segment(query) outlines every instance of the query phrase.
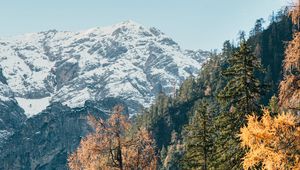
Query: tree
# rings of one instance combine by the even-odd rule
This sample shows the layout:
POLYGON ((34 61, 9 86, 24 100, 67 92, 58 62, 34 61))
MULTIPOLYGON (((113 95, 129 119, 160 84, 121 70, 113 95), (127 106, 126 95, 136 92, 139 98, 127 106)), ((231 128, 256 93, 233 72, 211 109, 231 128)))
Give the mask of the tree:
POLYGON ((229 66, 223 71, 222 75, 229 80, 228 82, 223 90, 218 95, 219 100, 222 102, 224 108, 219 115, 216 122, 218 131, 216 145, 216 150, 217 158, 215 162, 215 166, 220 169, 240 169, 241 158, 245 151, 239 146, 240 140, 236 135, 239 133, 239 129, 245 124, 247 115, 258 110, 260 96, 263 92, 261 83, 256 76, 256 72, 262 72, 263 70, 259 60, 252 52, 244 39, 242 39, 238 50, 228 58, 228 62, 229 66))
POLYGON ((259 80, 254 74, 258 71, 262 72, 263 69, 258 58, 254 55, 245 41, 246 40, 242 40, 238 51, 234 53, 234 55, 228 59, 229 67, 221 73, 230 80, 225 87, 223 91, 222 90, 218 96, 221 101, 228 102, 239 111, 245 114, 248 114, 255 111, 259 108, 259 104, 258 104, 260 96, 262 92, 262 86, 259 80))
POLYGON ((165 146, 163 146, 160 152, 160 158, 162 162, 164 161, 167 155, 167 150, 165 146))
POLYGON ((292 19, 292 22, 298 26, 299 29, 300 13, 300 2, 299 0, 295 0, 297 1, 294 5, 293 3, 293 7, 291 11, 290 10, 290 15, 292 19))
POLYGON ((250 31, 250 36, 254 36, 262 32, 264 28, 263 29, 263 25, 265 22, 263 18, 258 19, 256 20, 254 28, 250 31))
MULTIPOLYGON (((279 92, 280 105, 282 109, 294 110, 299 111, 300 109, 300 31, 295 31, 293 40, 289 42, 287 48, 285 52, 284 67, 283 66, 284 74, 284 79, 280 84, 280 94, 279 92)), ((300 8, 299 1, 291 11, 290 13, 294 24, 298 24, 297 25, 299 29, 300 12, 300 8)))
POLYGON ((182 157, 183 153, 183 147, 182 143, 180 139, 178 139, 179 137, 177 132, 173 131, 172 130, 171 137, 171 142, 168 148, 167 154, 165 158, 162 163, 163 163, 162 168, 162 169, 169 170, 181 170, 179 162, 182 157))
POLYGON ((231 44, 229 40, 227 40, 223 43, 222 54, 225 59, 229 58, 232 54, 234 50, 234 46, 231 44))
POLYGON ((277 97, 276 96, 272 96, 269 102, 269 107, 268 105, 271 115, 271 116, 276 115, 279 113, 279 107, 278 102, 279 102, 277 97))
POLYGON ((185 133, 184 139, 185 153, 182 160, 184 169, 201 169, 205 170, 210 169, 212 159, 213 139, 213 125, 211 113, 208 112, 208 107, 206 102, 201 101, 189 125, 185 129, 186 135, 185 133))
POLYGON ((149 133, 144 129, 139 129, 139 131, 133 135, 129 136, 130 124, 126 116, 122 114, 123 107, 119 106, 115 106, 114 112, 108 120, 104 121, 101 119, 97 120, 95 117, 89 116, 89 120, 95 128, 95 133, 93 133, 81 140, 79 148, 68 157, 68 164, 71 170, 92 169, 118 169, 122 170, 133 169, 147 169, 156 168, 156 158, 154 142, 149 133))
POLYGON ((181 102, 186 102, 192 100, 194 98, 195 98, 196 83, 194 78, 193 77, 189 77, 188 79, 184 81, 180 88, 179 92, 179 96, 178 97, 181 102))
POLYGON ((247 117, 248 123, 245 127, 241 128, 239 136, 241 140, 242 147, 249 149, 243 159, 243 169, 249 169, 259 167, 266 170, 285 170, 287 169, 296 170, 300 169, 300 122, 298 117, 293 114, 289 113, 284 113, 280 114, 274 118, 270 116, 270 112, 266 109, 263 109, 264 115, 259 119, 254 115, 248 115, 247 117))
POLYGON ((124 169, 129 169, 142 170, 147 169, 151 170, 156 168, 157 166, 157 158, 155 149, 155 145, 154 141, 149 133, 145 128, 141 128, 136 134, 131 136, 132 137, 128 139, 125 146, 123 149, 124 162, 126 163, 126 168, 124 169))

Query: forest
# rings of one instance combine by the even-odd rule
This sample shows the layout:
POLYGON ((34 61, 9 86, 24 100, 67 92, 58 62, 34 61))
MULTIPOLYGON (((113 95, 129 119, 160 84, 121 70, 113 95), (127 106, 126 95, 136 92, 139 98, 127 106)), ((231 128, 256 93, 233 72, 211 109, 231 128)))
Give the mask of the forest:
POLYGON ((181 87, 175 91, 173 95, 167 95, 161 92, 150 107, 142 110, 140 114, 130 117, 123 114, 123 106, 116 106, 111 116, 107 120, 97 119, 90 115, 88 119, 95 131, 81 140, 80 145, 68 158, 68 164, 71 170, 92 169, 116 169, 125 170, 134 169, 139 170, 146 169, 175 170, 180 169, 221 170, 234 169, 299 170, 300 166, 300 34, 299 24, 300 18, 300 6, 298 5, 284 8, 270 16, 270 24, 264 29, 264 19, 258 19, 247 36, 245 32, 241 31, 238 36, 236 41, 224 41, 222 52, 212 51, 210 58, 203 66, 197 77, 190 77, 182 83, 181 87))

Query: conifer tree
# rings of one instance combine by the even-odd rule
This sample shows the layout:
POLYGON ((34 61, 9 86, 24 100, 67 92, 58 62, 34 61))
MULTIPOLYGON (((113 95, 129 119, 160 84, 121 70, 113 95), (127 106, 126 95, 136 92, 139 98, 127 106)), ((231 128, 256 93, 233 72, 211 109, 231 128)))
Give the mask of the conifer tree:
POLYGON ((172 130, 171 137, 171 142, 169 146, 168 147, 167 155, 163 162, 163 168, 161 169, 170 170, 181 170, 179 162, 182 157, 183 153, 183 148, 181 140, 180 140, 177 132, 173 131, 172 130))
POLYGON ((240 137, 242 146, 249 149, 243 159, 243 169, 254 169, 258 167, 265 170, 296 170, 300 169, 300 125, 299 118, 293 114, 289 113, 284 113, 280 114, 274 118, 270 116, 270 113, 267 109, 263 110, 264 114, 260 119, 254 115, 247 115, 248 122, 247 126, 241 128, 240 137))
POLYGON ((185 154, 184 154, 182 162, 183 162, 183 169, 199 169, 206 170, 211 169, 212 156, 213 140, 213 135, 212 118, 211 113, 208 112, 208 107, 206 102, 201 101, 190 123, 185 129, 186 133, 184 137, 185 154))
POLYGON ((255 75, 256 71, 263 71, 260 61, 253 53, 250 49, 245 40, 242 40, 238 51, 233 54, 228 60, 230 66, 225 70, 221 73, 230 80, 229 81, 224 89, 218 96, 223 102, 229 103, 240 112, 243 112, 244 114, 248 114, 255 111, 259 108, 259 104, 258 104, 260 96, 262 92, 262 86, 259 80, 255 75))
MULTIPOLYGON (((293 40, 289 42, 287 48, 285 52, 284 67, 283 66, 284 74, 284 79, 280 84, 280 94, 279 92, 280 105, 282 109, 286 109, 295 111, 299 111, 300 109, 300 33, 297 29, 294 34, 294 36, 293 40)), ((296 6, 290 12, 292 19, 293 23, 297 25, 299 30, 300 12, 300 3, 298 0, 298 3, 294 5, 296 6)))
POLYGON ((163 162, 165 159, 167 155, 167 150, 165 146, 163 146, 160 152, 160 160, 163 162))
POLYGON ((270 111, 270 113, 273 117, 273 115, 277 115, 279 112, 278 98, 276 96, 272 96, 269 102, 269 106, 268 107, 270 111))
POLYGON ((243 149, 239 145, 240 141, 237 135, 241 127, 245 124, 246 116, 247 115, 258 110, 260 96, 263 91, 262 86, 259 80, 256 76, 256 72, 262 72, 263 70, 259 59, 253 53, 242 36, 239 49, 232 55, 228 59, 228 68, 223 71, 222 75, 229 80, 224 89, 220 92, 218 96, 224 107, 222 112, 217 119, 218 136, 216 149, 217 159, 215 165, 217 168, 224 169, 241 169, 241 158, 244 153, 243 149))
POLYGON ((180 88, 179 92, 179 96, 178 97, 181 102, 186 102, 191 100, 195 97, 196 83, 194 78, 193 77, 189 77, 188 79, 184 81, 180 88))
POLYGON ((122 107, 118 106, 114 108, 115 112, 107 121, 97 120, 91 116, 88 118, 95 128, 95 133, 90 134, 85 138, 81 140, 79 148, 68 157, 68 164, 71 170, 80 170, 85 169, 89 170, 104 169, 109 169, 113 170, 117 169, 121 170, 132 169, 156 169, 157 165, 157 157, 155 151, 155 146, 154 141, 148 131, 143 128, 139 129, 134 135, 129 136, 130 124, 127 117, 122 114, 122 107))

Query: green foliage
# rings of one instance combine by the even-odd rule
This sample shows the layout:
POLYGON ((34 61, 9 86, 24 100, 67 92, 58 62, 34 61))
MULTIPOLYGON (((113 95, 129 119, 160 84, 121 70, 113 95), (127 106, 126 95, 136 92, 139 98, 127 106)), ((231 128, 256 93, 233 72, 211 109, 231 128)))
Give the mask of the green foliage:
POLYGON ((168 147, 167 155, 163 161, 161 169, 166 170, 179 170, 181 169, 180 164, 179 164, 184 152, 184 149, 180 138, 177 132, 173 131, 171 134, 171 141, 168 147))
POLYGON ((256 45, 260 47, 259 51, 255 53, 260 55, 257 56, 260 57, 262 65, 266 68, 266 75, 260 75, 261 82, 267 82, 270 86, 269 90, 262 98, 262 104, 267 105, 270 99, 273 95, 278 93, 279 84, 282 79, 282 68, 286 43, 292 39, 292 32, 293 26, 290 17, 288 17, 286 9, 279 11, 276 15, 274 12, 270 19, 271 23, 267 28, 260 33, 249 37, 247 43, 254 49, 251 49, 255 51, 256 45))
MULTIPOLYGON (((271 19, 271 24, 264 30, 262 27, 263 20, 258 20, 247 42, 241 38, 240 47, 236 47, 229 41, 225 41, 223 46, 222 53, 218 54, 212 52, 210 58, 202 67, 197 77, 191 77, 182 83, 176 94, 169 96, 162 93, 158 95, 154 103, 149 109, 145 109, 143 113, 135 118, 137 127, 143 126, 152 132, 154 138, 161 153, 161 165, 162 169, 181 169, 184 167, 179 167, 183 154, 185 158, 192 154, 188 148, 192 148, 198 144, 200 140, 196 140, 188 139, 191 135, 187 135, 185 127, 199 126, 199 131, 195 130, 195 134, 201 134, 201 130, 203 119, 203 115, 196 116, 195 111, 200 109, 199 102, 205 100, 207 103, 207 114, 212 121, 209 125, 214 133, 214 137, 212 142, 213 148, 208 155, 208 169, 242 169, 241 164, 241 159, 245 152, 240 147, 240 140, 236 135, 241 127, 245 124, 245 116, 253 111, 259 113, 261 109, 261 105, 265 105, 272 110, 272 114, 277 114, 276 98, 271 98, 274 94, 277 95, 278 85, 282 78, 282 62, 284 55, 284 43, 292 38, 292 25, 289 18, 286 15, 286 11, 280 11, 277 15, 273 15, 271 19), (270 84, 270 91, 265 96, 264 91, 267 88, 266 83, 270 84), (198 124, 192 124, 194 119, 199 119, 198 124), (266 74, 261 73, 262 70, 266 70, 266 74)), ((204 160, 199 156, 199 163, 204 160)), ((202 167, 195 167, 195 169, 201 169, 202 167)), ((195 160, 197 162, 196 158, 190 158, 195 160)))
POLYGON ((214 131, 212 114, 208 111, 208 104, 204 101, 200 101, 199 105, 196 110, 189 124, 185 127, 184 134, 184 140, 185 152, 184 156, 182 160, 183 169, 196 169, 202 167, 203 170, 211 169, 211 167, 213 160, 212 154, 213 152, 213 145, 214 131))
POLYGON ((224 169, 241 169, 241 158, 245 152, 239 146, 240 141, 236 134, 238 134, 240 128, 245 124, 247 115, 259 109, 259 100, 262 93, 261 84, 255 73, 258 71, 263 71, 258 58, 253 53, 250 48, 244 40, 242 40, 240 46, 236 52, 228 58, 228 62, 229 66, 222 73, 228 80, 228 81, 224 89, 219 93, 218 97, 224 106, 224 110, 217 118, 218 135, 216 147, 218 155, 215 162, 216 167, 224 169))
POLYGON ((221 91, 218 97, 224 102, 228 103, 237 109, 237 111, 242 112, 248 114, 256 110, 259 106, 258 101, 259 103, 260 94, 262 93, 261 86, 259 79, 255 75, 255 71, 262 71, 263 69, 257 57, 253 53, 245 41, 242 41, 240 45, 239 50, 232 55, 232 57, 228 58, 229 67, 223 71, 223 76, 229 78, 229 80, 223 91, 221 91))
POLYGON ((191 77, 189 78, 185 81, 183 83, 180 88, 179 93, 177 97, 179 102, 186 102, 192 100, 194 97, 195 99, 196 91, 196 83, 194 78, 191 77))
POLYGON ((272 96, 269 102, 268 110, 269 109, 270 111, 270 113, 273 117, 273 115, 277 115, 279 112, 279 107, 278 102, 279 104, 279 100, 275 95, 273 96, 272 96))
POLYGON ((167 148, 166 150, 165 146, 163 146, 160 153, 160 158, 161 160, 165 160, 165 159, 167 155, 167 148))

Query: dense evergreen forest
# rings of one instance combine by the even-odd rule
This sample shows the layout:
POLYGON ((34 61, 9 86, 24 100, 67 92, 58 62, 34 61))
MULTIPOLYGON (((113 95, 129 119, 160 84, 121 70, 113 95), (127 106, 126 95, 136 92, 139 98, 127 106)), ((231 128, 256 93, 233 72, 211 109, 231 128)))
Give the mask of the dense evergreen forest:
MULTIPOLYGON (((255 68, 253 72, 253 76, 259 84, 255 89, 250 89, 250 93, 257 93, 257 98, 253 96, 252 104, 256 101, 257 103, 249 113, 253 112, 260 112, 260 107, 273 107, 272 102, 276 103, 278 94, 278 88, 283 76, 282 66, 287 42, 291 40, 293 36, 293 30, 296 29, 288 15, 288 9, 284 9, 270 17, 270 24, 267 28, 263 28, 263 19, 258 19, 249 35, 249 38, 243 42, 242 37, 236 42, 225 41, 221 53, 213 53, 209 61, 205 64, 197 77, 191 77, 183 83, 176 93, 174 97, 164 95, 163 93, 157 96, 155 103, 147 111, 136 118, 137 126, 146 126, 153 134, 158 148, 160 152, 161 169, 190 169, 202 167, 204 161, 206 161, 206 169, 241 169, 241 158, 244 153, 239 148, 239 140, 231 135, 237 133, 245 123, 245 119, 235 116, 234 107, 230 107, 234 100, 222 100, 221 93, 233 90, 229 96, 233 99, 240 97, 240 94, 235 94, 235 90, 240 87, 232 88, 239 79, 235 79, 226 89, 226 85, 230 82, 231 76, 226 76, 225 71, 234 72, 241 68, 234 67, 233 65, 239 62, 233 56, 243 48, 247 48, 249 55, 253 54, 252 58, 248 57, 249 60, 256 60, 261 64, 261 68, 255 68)), ((242 106, 244 105, 241 101, 238 105, 242 106)))
MULTIPOLYGON (((292 57, 299 54, 293 49, 299 46, 299 39, 293 40, 297 36, 299 15, 298 8, 293 9, 290 16, 290 10, 286 8, 270 16, 270 24, 264 29, 264 19, 258 19, 254 25, 247 39, 244 32, 240 33, 236 42, 225 41, 221 52, 212 52, 210 58, 203 66, 197 77, 191 77, 183 82, 180 88, 170 97, 161 92, 149 109, 144 109, 142 113, 132 118, 131 135, 140 133, 141 129, 146 128, 152 135, 153 139, 145 132, 147 139, 138 142, 148 143, 149 147, 127 153, 135 155, 135 160, 140 160, 139 154, 151 150, 148 158, 141 157, 141 161, 149 158, 151 166, 140 166, 138 161, 135 169, 164 169, 168 170, 185 169, 218 169, 222 170, 231 169, 279 169, 300 169, 299 159, 300 151, 299 138, 299 119, 295 113, 299 112, 299 74, 299 57, 292 57), (283 146, 287 146, 284 153, 279 152, 281 148, 276 146, 279 142, 283 146), (295 103, 286 102, 291 97, 295 103), (156 155, 152 153, 154 146, 156 155), (293 56, 290 51, 297 53, 293 56), (279 138, 280 134, 287 134, 279 138), (294 90, 288 93, 290 89, 294 90)), ((120 121, 116 121, 119 129, 115 130, 118 138, 115 147, 118 152, 115 156, 112 154, 112 162, 116 161, 115 169, 123 169, 121 152, 129 152, 122 149, 120 141, 127 139, 121 138, 119 133, 128 129, 119 127, 120 121)), ((113 154, 115 149, 110 149, 113 154)), ((129 142, 123 142, 125 146, 129 142)), ((72 166, 76 165, 73 160, 72 166)), ((104 124, 102 129, 106 129, 104 124)))

